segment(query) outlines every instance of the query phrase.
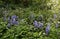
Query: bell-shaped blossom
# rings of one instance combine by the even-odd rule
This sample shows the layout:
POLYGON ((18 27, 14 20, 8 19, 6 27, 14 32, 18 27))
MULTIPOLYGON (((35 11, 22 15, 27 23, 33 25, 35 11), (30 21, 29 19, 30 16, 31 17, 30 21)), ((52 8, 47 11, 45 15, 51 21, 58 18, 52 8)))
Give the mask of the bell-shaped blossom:
POLYGON ((38 22, 35 20, 33 23, 36 28, 38 26, 38 22))
POLYGON ((13 26, 14 25, 18 25, 18 21, 12 21, 13 26))
POLYGON ((45 28, 46 35, 48 35, 50 30, 50 23, 48 23, 46 29, 45 28))
POLYGON ((15 15, 11 16, 11 19, 14 19, 19 18, 15 15))
POLYGON ((7 27, 10 27, 12 25, 18 25, 18 21, 17 20, 16 21, 17 17, 16 15, 11 16, 13 17, 8 17, 8 23, 7 27))

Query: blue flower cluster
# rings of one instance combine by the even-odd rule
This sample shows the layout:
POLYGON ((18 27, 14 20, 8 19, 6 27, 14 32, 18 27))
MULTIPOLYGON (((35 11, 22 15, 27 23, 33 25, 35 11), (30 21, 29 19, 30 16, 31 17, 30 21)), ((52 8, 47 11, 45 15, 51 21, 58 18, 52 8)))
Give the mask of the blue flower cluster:
POLYGON ((43 23, 41 22, 37 22, 36 19, 33 23, 35 27, 42 28, 43 27, 43 23))
POLYGON ((18 25, 18 21, 16 19, 19 17, 15 15, 14 15, 10 17, 8 17, 8 23, 7 27, 10 27, 12 25, 18 25))
MULTIPOLYGON (((10 17, 8 17, 8 22, 7 27, 9 28, 13 25, 18 25, 18 23, 19 23, 17 19, 19 17, 15 15, 14 15, 10 17)), ((41 29, 43 28, 44 24, 43 22, 38 22, 36 19, 33 23, 34 26, 41 29)), ((46 36, 47 34, 48 36, 50 29, 50 23, 47 23, 47 25, 45 29, 46 36)), ((57 17, 57 15, 55 14, 53 16, 55 20, 57 17)), ((59 25, 58 22, 57 24, 56 22, 56 29, 59 25)), ((33 14, 30 18, 30 19, 34 18, 33 14)), ((5 18, 6 20, 6 17, 5 18)))
MULTIPOLYGON (((41 22, 39 22, 35 20, 33 23, 34 26, 38 28, 42 29, 44 25, 44 23, 40 21, 41 22)), ((47 25, 45 29, 46 36, 47 35, 48 35, 50 31, 50 28, 51 24, 49 23, 47 23, 47 25)), ((53 14, 53 18, 51 19, 55 19, 52 21, 55 21, 57 17, 57 15, 55 14, 53 14)), ((55 23, 55 27, 58 28, 59 27, 59 23, 55 23)))
MULTIPOLYGON (((42 29, 44 25, 42 24, 44 23, 38 22, 35 20, 33 23, 35 27, 37 27, 41 29, 41 27, 42 29)), ((50 23, 47 23, 47 26, 45 30, 46 34, 47 36, 50 30, 50 23)))

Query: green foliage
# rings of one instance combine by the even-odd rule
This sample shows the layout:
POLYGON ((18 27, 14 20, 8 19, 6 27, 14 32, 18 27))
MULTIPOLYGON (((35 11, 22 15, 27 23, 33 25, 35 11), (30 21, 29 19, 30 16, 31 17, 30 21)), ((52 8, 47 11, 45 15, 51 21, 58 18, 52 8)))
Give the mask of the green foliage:
POLYGON ((54 27, 57 26, 54 24, 59 23, 60 24, 60 10, 59 12, 60 6, 60 2, 59 4, 60 1, 58 0, 57 1, 55 0, 51 1, 53 0, 0 0, 0 39, 60 39, 60 25, 59 26, 58 28, 54 27), (8 22, 6 20, 4 23, 3 19, 4 21, 3 16, 6 16, 7 19, 10 15, 11 17, 13 15, 17 15, 18 17, 19 25, 13 25, 9 28, 11 29, 7 28, 7 26, 8 22), (42 22, 44 23, 44 25, 42 29, 34 27, 33 22, 34 20, 38 20, 36 21, 41 22, 41 21, 42 18, 42 22), (51 24, 50 29, 49 35, 47 36, 45 32, 45 29, 48 22, 51 24), (57 17, 55 20, 53 16, 55 13, 57 16, 57 17), (42 17, 41 20, 40 17, 42 17), (6 11, 8 12, 5 12, 6 11))

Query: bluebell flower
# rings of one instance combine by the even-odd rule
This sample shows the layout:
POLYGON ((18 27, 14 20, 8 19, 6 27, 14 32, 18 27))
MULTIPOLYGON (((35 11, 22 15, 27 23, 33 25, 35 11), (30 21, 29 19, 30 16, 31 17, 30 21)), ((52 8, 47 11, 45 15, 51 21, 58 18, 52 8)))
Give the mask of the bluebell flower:
POLYGON ((36 28, 38 26, 38 22, 35 20, 33 23, 36 28))
POLYGON ((41 28, 43 27, 43 23, 39 22, 39 23, 38 27, 41 28))
POLYGON ((18 21, 15 20, 18 18, 16 15, 13 15, 11 18, 11 22, 13 25, 18 24, 18 21))
POLYGON ((14 19, 10 19, 13 21, 16 21, 15 17, 14 19))
POLYGON ((50 23, 48 23, 46 29, 45 28, 46 35, 48 35, 50 30, 50 23))
POLYGON ((13 26, 14 25, 18 25, 18 21, 12 21, 13 26))
POLYGON ((11 17, 8 17, 8 22, 7 27, 9 27, 13 25, 18 25, 18 21, 16 20, 17 16, 15 15, 11 17))
POLYGON ((19 18, 15 15, 14 15, 10 18, 13 19, 19 18))

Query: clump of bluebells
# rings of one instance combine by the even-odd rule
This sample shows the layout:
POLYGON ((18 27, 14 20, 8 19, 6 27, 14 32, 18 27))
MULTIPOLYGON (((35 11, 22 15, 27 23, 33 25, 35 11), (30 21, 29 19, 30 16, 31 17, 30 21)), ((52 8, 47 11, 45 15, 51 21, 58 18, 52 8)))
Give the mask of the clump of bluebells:
MULTIPOLYGON (((44 23, 42 22, 41 21, 43 21, 43 19, 40 18, 41 19, 41 21, 39 20, 40 22, 39 22, 36 20, 33 22, 34 27, 42 29, 44 25, 44 23)), ((45 28, 45 34, 48 35, 50 31, 50 26, 52 25, 50 23, 47 23, 47 27, 45 28)), ((53 14, 53 19, 56 19, 57 18, 57 15, 56 14, 53 14)), ((59 27, 59 23, 55 23, 55 26, 57 28, 59 27)))
POLYGON ((17 21, 18 16, 14 15, 10 17, 8 17, 8 22, 7 27, 9 27, 13 25, 18 25, 18 19, 17 21))
MULTIPOLYGON (((42 22, 37 22, 36 19, 33 23, 35 27, 42 29, 44 25, 42 22)), ((50 31, 50 23, 47 23, 47 26, 45 30, 46 35, 48 35, 50 31)))
MULTIPOLYGON (((10 17, 8 17, 8 22, 7 27, 9 28, 13 25, 18 25, 18 19, 17 21, 18 17, 19 16, 14 15, 10 17)), ((41 21, 43 21, 43 17, 40 17, 39 23, 37 20, 34 20, 33 24, 35 28, 36 27, 42 29, 44 25, 45 24, 41 21)), ((47 23, 47 28, 46 26, 45 31, 46 35, 48 35, 50 31, 50 23, 47 23)), ((29 17, 30 19, 31 20, 35 17, 32 15, 29 17)), ((54 19, 58 18, 57 17, 56 13, 55 15, 54 13, 54 19)), ((56 24, 56 28, 59 26, 57 22, 56 24)), ((31 22, 30 21, 30 23, 31 23, 31 22)))
POLYGON ((37 22, 36 19, 33 23, 35 27, 37 27, 41 29, 43 27, 43 23, 39 22, 37 22))

